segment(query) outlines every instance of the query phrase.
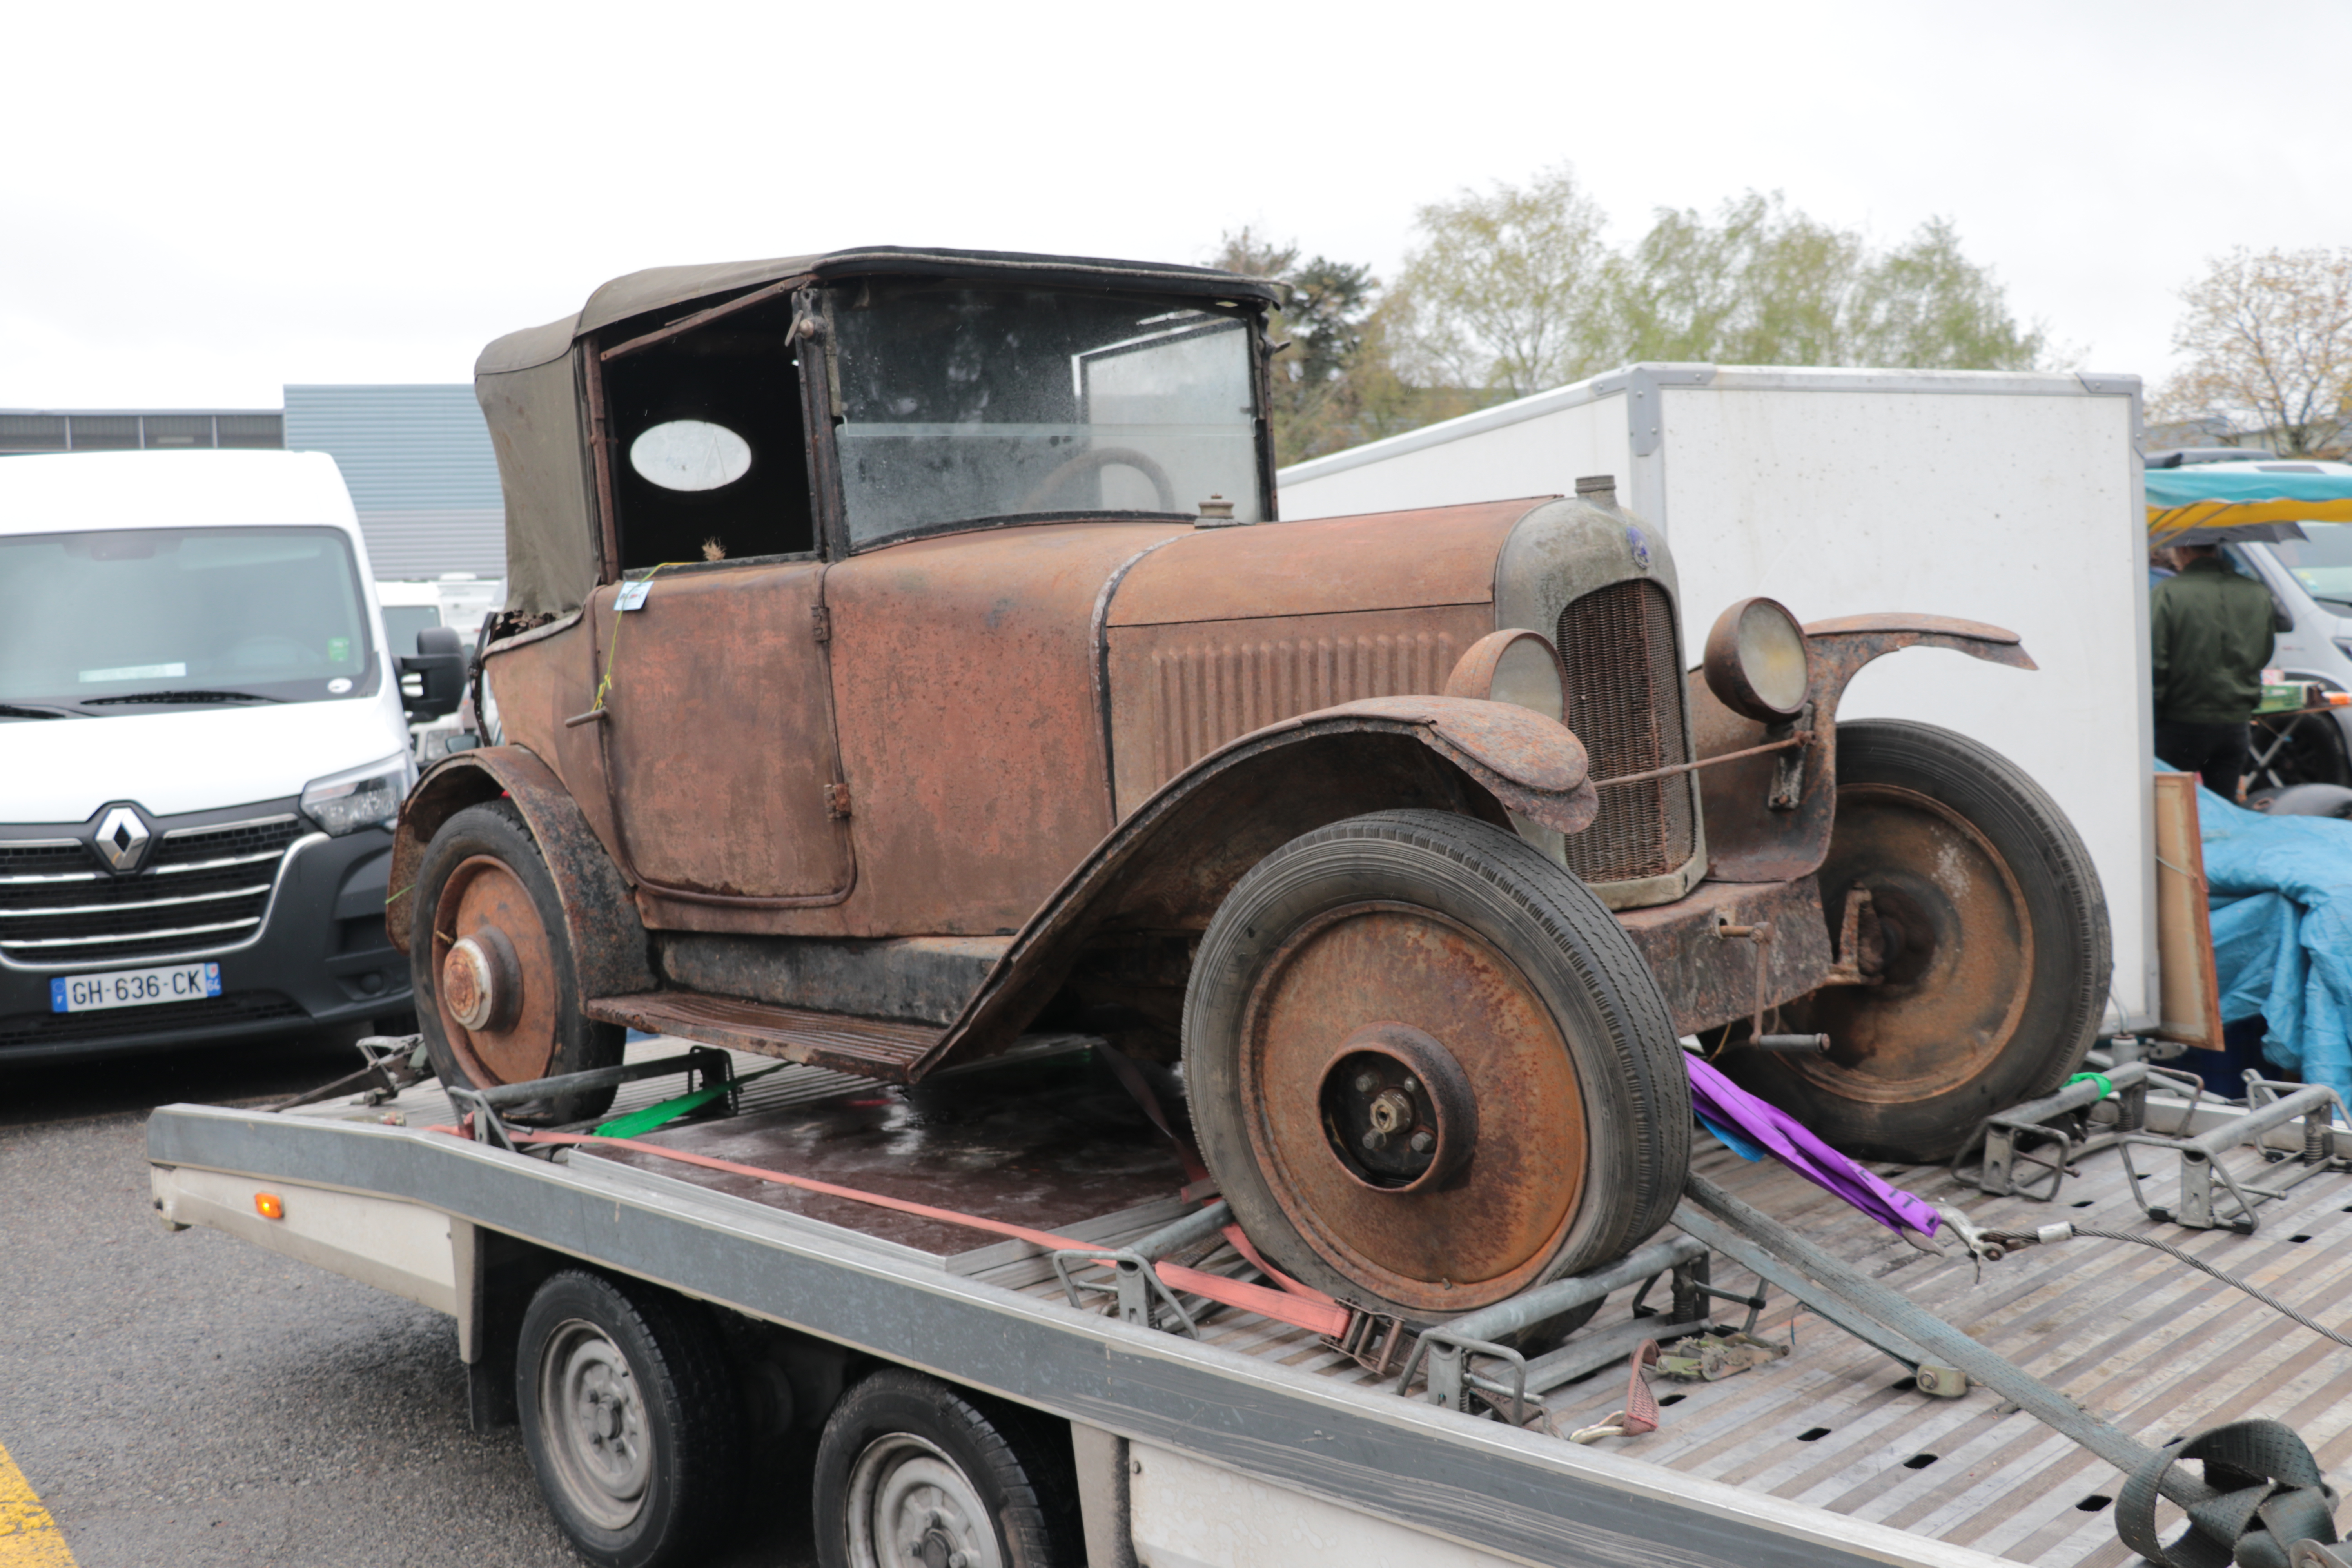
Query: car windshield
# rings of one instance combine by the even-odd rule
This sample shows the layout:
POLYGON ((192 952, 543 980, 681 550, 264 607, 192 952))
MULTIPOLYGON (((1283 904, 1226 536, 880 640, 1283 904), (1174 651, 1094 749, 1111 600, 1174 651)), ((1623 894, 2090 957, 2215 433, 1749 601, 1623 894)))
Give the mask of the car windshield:
POLYGON ((978 521, 1115 516, 1198 517, 1212 500, 1232 503, 1236 521, 1262 517, 1249 318, 1196 301, 1057 289, 997 289, 872 282, 838 292, 832 303, 841 418, 836 430, 846 518, 853 546, 978 521))
POLYGON ((142 530, 0 536, 0 584, 5 584, 7 609, 0 617, 0 704, 35 704, 102 715, 148 711, 160 705, 320 700, 373 692, 376 670, 358 573, 346 537, 332 528, 266 527, 142 530))
POLYGON ((2340 607, 2352 607, 2352 524, 2308 521, 2299 524, 2307 537, 2301 541, 2279 541, 2270 547, 2310 596, 2340 607))

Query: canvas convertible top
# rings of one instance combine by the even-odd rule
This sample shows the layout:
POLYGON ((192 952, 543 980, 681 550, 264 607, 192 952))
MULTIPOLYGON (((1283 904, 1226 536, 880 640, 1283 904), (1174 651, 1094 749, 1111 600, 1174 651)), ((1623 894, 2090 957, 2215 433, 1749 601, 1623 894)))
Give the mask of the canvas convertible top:
POLYGON ((590 503, 593 482, 579 366, 583 341, 614 324, 667 310, 685 315, 755 293, 781 293, 813 280, 891 274, 1067 287, 1090 285, 1279 304, 1280 285, 1210 268, 1102 258, 936 248, 872 247, 768 259, 645 269, 606 282, 574 316, 505 335, 488 345, 476 363, 476 385, 499 464, 507 521, 508 611, 533 617, 565 614, 579 607, 599 579, 599 544, 590 503))

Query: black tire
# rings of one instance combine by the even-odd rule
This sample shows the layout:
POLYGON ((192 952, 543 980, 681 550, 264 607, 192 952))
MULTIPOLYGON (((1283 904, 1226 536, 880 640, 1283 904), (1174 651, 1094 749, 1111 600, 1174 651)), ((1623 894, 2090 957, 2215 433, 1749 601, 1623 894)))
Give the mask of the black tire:
MULTIPOLYGON (((445 822, 427 846, 419 868, 409 950, 417 1024, 436 1074, 445 1085, 478 1089, 620 1064, 627 1033, 621 1026, 593 1021, 583 1016, 575 965, 555 884, 520 813, 510 803, 500 801, 466 807, 445 822), (503 1038, 496 1052, 477 1044, 443 1003, 439 969, 452 932, 436 927, 453 879, 486 858, 504 867, 526 900, 539 934, 522 944, 534 957, 522 975, 527 994, 515 1026, 530 1035, 524 1049, 503 1038)), ((580 1092, 525 1111, 562 1122, 599 1116, 613 1101, 614 1089, 580 1092)))
POLYGON ((525 1313, 518 1342, 517 1394, 525 1447, 555 1521, 583 1556, 602 1568, 655 1568, 697 1561, 729 1526, 740 1495, 742 1434, 735 1388, 719 1335, 704 1307, 652 1288, 569 1269, 544 1281, 525 1313))
POLYGON ((1403 810, 1358 816, 1297 837, 1244 875, 1210 921, 1189 982, 1182 1030, 1189 1100, 1203 1155, 1245 1232, 1278 1268, 1347 1301, 1418 1323, 1438 1321, 1622 1256, 1666 1223, 1686 1178, 1691 1122, 1689 1087, 1670 1016, 1654 976, 1621 926, 1574 874, 1503 828, 1438 811, 1403 810), (1370 1116, 1382 1100, 1412 1143, 1375 1145, 1370 1116), (1451 1076, 1450 1102, 1424 1085, 1451 1076), (1438 1070, 1406 1072, 1420 1051, 1438 1070))
POLYGON ((826 1422, 817 1453, 812 1490, 816 1552, 823 1568, 870 1568, 876 1562, 931 1561, 921 1553, 882 1557, 870 1550, 877 1531, 908 1531, 919 1510, 922 1536, 939 1535, 937 1560, 946 1561, 948 1551, 963 1551, 973 1568, 1078 1568, 1086 1557, 1068 1426, 995 1401, 969 1395, 943 1382, 904 1369, 887 1367, 849 1390, 826 1422), (913 1488, 924 1489, 923 1499, 892 1502, 913 1488))
POLYGON ((2107 911, 2096 868, 2063 813, 2036 784, 1999 753, 1967 737, 1923 722, 1869 720, 1837 726, 1838 817, 1819 883, 1832 933, 1840 933, 1850 889, 1867 887, 1885 941, 1885 979, 1877 987, 1827 987, 1785 1010, 1785 1027, 1831 1036, 1831 1053, 1820 1058, 1730 1051, 1724 1065, 1738 1081, 1795 1115, 1824 1140, 1859 1158, 1921 1164, 1949 1159, 1987 1115, 2057 1089, 2080 1067, 2102 1020, 2113 966, 2107 911))

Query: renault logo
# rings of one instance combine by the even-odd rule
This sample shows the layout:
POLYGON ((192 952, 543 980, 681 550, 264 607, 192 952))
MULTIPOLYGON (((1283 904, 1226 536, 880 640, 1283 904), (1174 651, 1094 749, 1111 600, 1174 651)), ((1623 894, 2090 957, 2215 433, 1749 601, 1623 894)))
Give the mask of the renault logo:
POLYGON ((126 872, 135 869, 143 856, 152 835, 140 815, 130 806, 118 805, 106 812, 93 835, 93 847, 114 871, 126 872))

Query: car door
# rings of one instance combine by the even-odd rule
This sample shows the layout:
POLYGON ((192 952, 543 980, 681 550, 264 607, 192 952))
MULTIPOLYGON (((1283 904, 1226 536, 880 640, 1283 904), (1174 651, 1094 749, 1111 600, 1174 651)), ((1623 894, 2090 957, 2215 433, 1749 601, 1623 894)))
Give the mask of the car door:
POLYGON ((824 563, 813 559, 766 563, 698 564, 654 575, 637 608, 615 611, 615 585, 601 587, 593 600, 597 642, 607 669, 602 724, 606 776, 626 872, 649 890, 686 903, 727 906, 832 902, 846 895, 853 877, 849 826, 841 801, 821 613, 824 563))

